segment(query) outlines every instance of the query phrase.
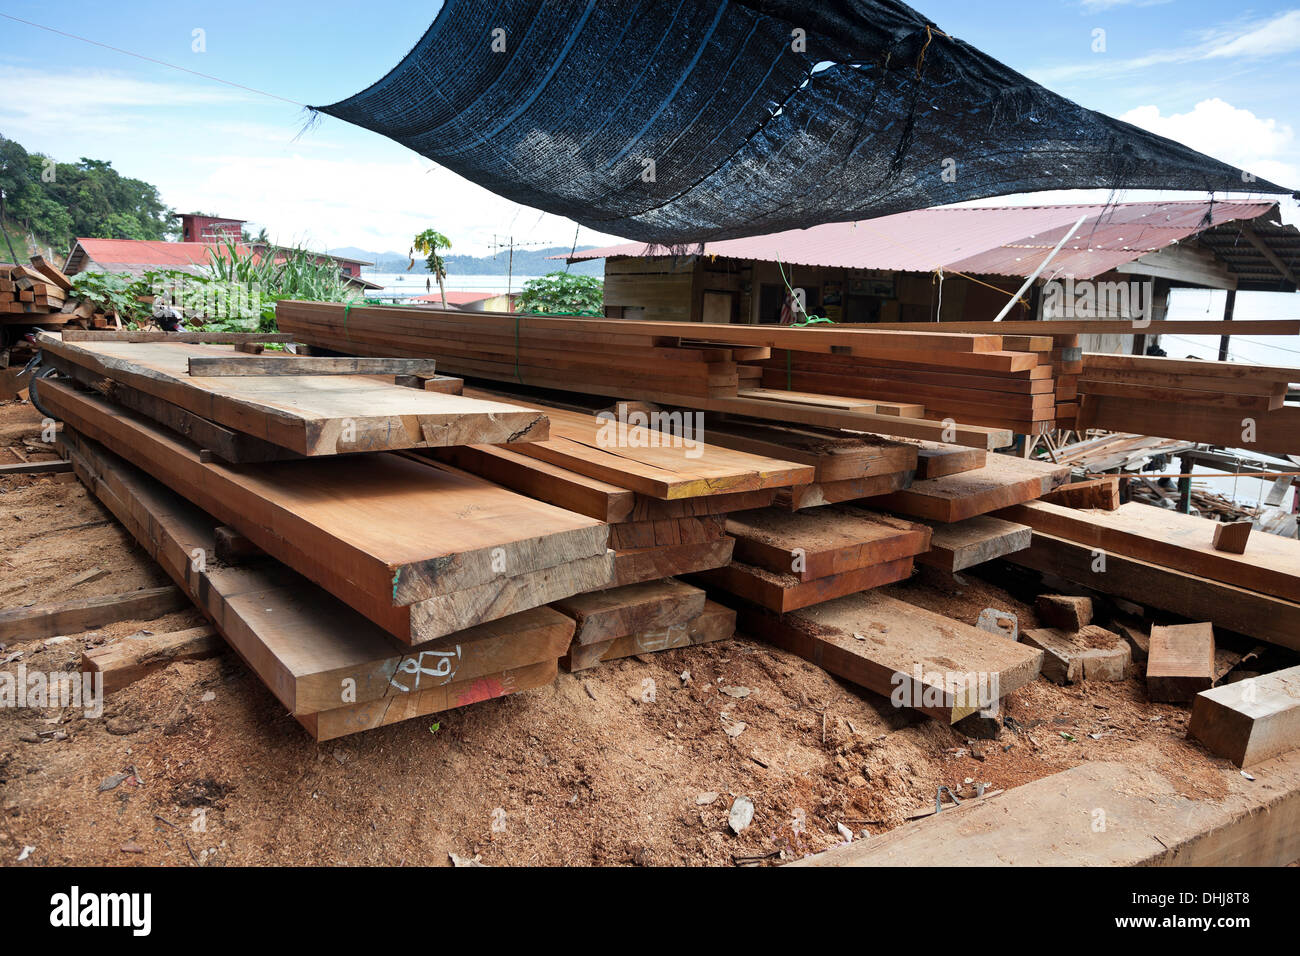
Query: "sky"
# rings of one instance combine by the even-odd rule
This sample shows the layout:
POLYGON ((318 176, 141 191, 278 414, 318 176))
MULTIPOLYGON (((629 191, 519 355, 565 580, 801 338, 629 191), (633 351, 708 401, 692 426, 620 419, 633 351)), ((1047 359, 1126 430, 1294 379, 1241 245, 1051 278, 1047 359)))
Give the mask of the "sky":
MULTIPOLYGON (((484 254, 506 236, 534 246, 572 244, 576 224, 502 199, 385 138, 323 115, 309 130, 303 104, 326 105, 362 89, 389 71, 427 29, 441 4, 298 2, 275 3, 126 0, 115 2, 0 0, 1 12, 273 94, 261 95, 0 18, 0 133, 63 162, 84 156, 109 160, 121 173, 157 184, 165 203, 179 211, 200 210, 248 220, 278 241, 328 249, 355 246, 375 251, 405 251, 413 234, 432 226, 449 235, 456 253, 484 254)), ((1300 0, 1242 6, 1197 0, 925 0, 916 7, 943 28, 1072 100, 1161 133, 1283 185, 1300 187, 1296 132, 1300 122, 1300 0)), ((1106 193, 1076 191, 990 201, 1097 201, 1106 193)), ((583 227, 576 236, 582 246, 619 241, 583 227)), ((1283 218, 1297 222, 1296 204, 1287 199, 1283 218)), ((1135 191, 1117 198, 1142 200, 1152 194, 1135 191)))

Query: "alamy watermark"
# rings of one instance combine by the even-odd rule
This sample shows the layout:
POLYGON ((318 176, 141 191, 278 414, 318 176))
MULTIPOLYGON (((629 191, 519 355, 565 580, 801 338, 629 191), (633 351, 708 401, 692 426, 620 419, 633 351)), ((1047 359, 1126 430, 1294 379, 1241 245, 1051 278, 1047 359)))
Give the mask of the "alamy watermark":
POLYGON ((669 412, 657 410, 648 412, 620 405, 617 412, 605 410, 597 413, 596 418, 600 423, 597 434, 598 448, 683 448, 687 458, 699 458, 703 453, 703 413, 677 410, 669 412))

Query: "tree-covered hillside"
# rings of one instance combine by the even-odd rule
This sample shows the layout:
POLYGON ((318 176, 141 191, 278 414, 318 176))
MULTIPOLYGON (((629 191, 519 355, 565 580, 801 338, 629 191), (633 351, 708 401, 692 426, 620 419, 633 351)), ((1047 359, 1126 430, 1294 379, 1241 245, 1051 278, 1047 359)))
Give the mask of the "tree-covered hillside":
MULTIPOLYGON (((171 212, 162 202, 155 186, 143 181, 124 177, 106 161, 84 158, 74 163, 59 163, 44 155, 27 152, 19 143, 0 135, 0 185, 4 200, 4 224, 15 247, 31 238, 65 254, 74 237, 164 239, 172 229, 171 212), (21 231, 17 237, 9 227, 16 224, 21 231)), ((0 259, 11 255, 8 247, 0 244, 0 259)))

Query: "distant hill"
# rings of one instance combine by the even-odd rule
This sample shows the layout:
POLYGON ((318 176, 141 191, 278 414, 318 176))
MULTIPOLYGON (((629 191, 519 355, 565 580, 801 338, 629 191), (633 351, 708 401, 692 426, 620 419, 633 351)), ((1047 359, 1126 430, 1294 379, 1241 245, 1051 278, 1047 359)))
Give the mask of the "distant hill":
MULTIPOLYGON (((552 247, 544 249, 516 249, 513 258, 513 274, 530 276, 565 270, 564 260, 547 258, 556 255, 564 256, 571 251, 571 247, 552 247)), ((504 252, 494 256, 449 255, 445 257, 448 273, 452 275, 506 275, 509 262, 508 254, 504 252)), ((411 259, 406 255, 398 252, 376 252, 353 247, 331 249, 331 254, 373 262, 375 266, 363 268, 363 272, 393 273, 406 272, 411 259)), ((603 276, 603 260, 594 260, 575 264, 568 269, 572 274, 603 276)), ((423 259, 418 256, 412 273, 425 274, 423 259)), ((595 246, 581 246, 578 250, 596 248, 595 246)))

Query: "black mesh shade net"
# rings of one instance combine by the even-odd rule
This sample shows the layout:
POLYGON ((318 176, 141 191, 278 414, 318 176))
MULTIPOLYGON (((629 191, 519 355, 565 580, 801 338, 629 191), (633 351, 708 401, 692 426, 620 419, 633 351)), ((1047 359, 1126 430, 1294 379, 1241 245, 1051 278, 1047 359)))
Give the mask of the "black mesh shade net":
POLYGON ((448 0, 427 33, 394 69, 370 88, 320 111, 383 134, 508 199, 572 219, 595 230, 666 246, 762 234, 1012 193, 1087 188, 1291 193, 1189 148, 1075 104, 945 33, 914 10, 892 0, 832 0, 828 2, 689 0, 448 0))

